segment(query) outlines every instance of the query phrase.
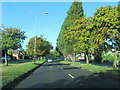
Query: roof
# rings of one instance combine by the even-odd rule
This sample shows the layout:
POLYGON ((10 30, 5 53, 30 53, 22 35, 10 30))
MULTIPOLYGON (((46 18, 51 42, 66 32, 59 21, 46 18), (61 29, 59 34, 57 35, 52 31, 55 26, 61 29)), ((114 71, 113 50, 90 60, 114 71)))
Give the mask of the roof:
POLYGON ((14 54, 20 54, 20 51, 22 55, 25 55, 25 52, 20 50, 8 50, 10 51, 14 54))

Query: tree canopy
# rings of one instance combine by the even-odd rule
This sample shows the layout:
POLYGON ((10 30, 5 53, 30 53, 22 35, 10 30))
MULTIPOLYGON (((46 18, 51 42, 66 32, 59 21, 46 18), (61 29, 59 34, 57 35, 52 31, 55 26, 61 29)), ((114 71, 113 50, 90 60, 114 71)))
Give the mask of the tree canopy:
POLYGON ((0 28, 1 32, 2 39, 1 37, 2 41, 2 45, 1 43, 2 49, 4 51, 5 51, 9 49, 14 49, 14 50, 22 47, 21 42, 23 42, 24 39, 25 41, 26 35, 25 37, 25 32, 20 30, 21 29, 15 28, 11 28, 13 27, 6 28, 6 27, 2 25, 2 28, 0 28))
POLYGON ((106 46, 111 46, 113 48, 117 48, 117 50, 120 44, 120 42, 119 44, 120 40, 117 38, 120 38, 120 34, 118 32, 120 28, 120 22, 118 18, 119 17, 118 14, 118 6, 113 7, 111 6, 106 6, 104 7, 100 7, 99 9, 95 9, 97 10, 94 14, 93 22, 94 22, 96 29, 99 33, 99 34, 101 33, 105 34, 103 36, 103 38, 105 38, 107 42, 106 41, 106 46), (112 43, 111 45, 109 44, 112 43), (110 43, 107 43, 108 42, 110 43))
POLYGON ((74 20, 78 20, 82 18, 83 17, 84 17, 83 11, 82 2, 76 1, 77 2, 73 2, 69 9, 67 13, 67 16, 64 21, 61 28, 59 35, 57 39, 57 47, 60 52, 65 56, 67 54, 73 54, 74 53, 73 50, 73 44, 71 43, 74 43, 74 39, 73 41, 72 38, 70 43, 66 43, 66 41, 64 37, 65 33, 68 32, 69 32, 69 31, 68 27, 72 26, 74 20))
MULTIPOLYGON (((70 11, 68 11, 68 13, 69 13, 64 22, 61 28, 60 35, 59 33, 57 44, 58 49, 61 49, 58 51, 61 51, 63 55, 65 52, 67 56, 72 53, 80 53, 84 52, 87 58, 88 54, 94 54, 95 57, 99 57, 101 51, 105 50, 109 50, 110 49, 115 48, 118 50, 120 46, 120 34, 119 32, 120 28, 119 15, 118 17, 119 11, 119 5, 114 7, 110 6, 101 7, 95 10, 97 11, 95 12, 93 17, 89 17, 87 18, 83 16, 80 17, 75 19, 76 18, 70 20, 69 18, 73 16, 69 16, 71 15, 75 15, 70 13, 71 9, 72 10, 70 6, 70 11), (71 22, 71 24, 69 23, 69 25, 65 23, 68 19, 68 21, 71 22)), ((80 11, 79 9, 78 11, 80 11)), ((88 63, 88 60, 87 61, 88 63)))
MULTIPOLYGON (((50 53, 50 49, 54 48, 53 47, 50 42, 46 41, 43 37, 36 37, 36 54, 37 56, 42 55, 46 55, 50 53)), ((35 37, 34 37, 30 39, 27 46, 26 45, 27 49, 28 50, 26 50, 28 55, 29 55, 33 56, 34 54, 34 49, 35 41, 35 37)))
POLYGON ((21 29, 9 27, 10 28, 6 28, 6 27, 2 25, 2 27, 0 29, 1 33, 0 33, 2 37, 0 38, 2 42, 0 45, 1 48, 2 46, 2 54, 4 54, 5 58, 5 66, 6 64, 8 67, 7 54, 8 49, 13 49, 14 50, 22 47, 21 43, 22 43, 24 39, 25 41, 26 35, 25 37, 25 32, 23 31, 21 31, 21 29))

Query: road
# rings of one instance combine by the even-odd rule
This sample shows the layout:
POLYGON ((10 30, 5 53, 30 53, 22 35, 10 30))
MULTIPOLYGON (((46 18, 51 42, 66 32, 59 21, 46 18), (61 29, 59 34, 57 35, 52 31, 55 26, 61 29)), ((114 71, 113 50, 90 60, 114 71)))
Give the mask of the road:
POLYGON ((33 72, 28 76, 25 78, 15 86, 13 87, 16 88, 118 88, 118 80, 105 76, 104 76, 100 74, 91 72, 83 69, 70 66, 66 64, 62 64, 58 62, 53 61, 55 62, 51 63, 47 63, 47 62, 45 63, 40 67, 33 72))

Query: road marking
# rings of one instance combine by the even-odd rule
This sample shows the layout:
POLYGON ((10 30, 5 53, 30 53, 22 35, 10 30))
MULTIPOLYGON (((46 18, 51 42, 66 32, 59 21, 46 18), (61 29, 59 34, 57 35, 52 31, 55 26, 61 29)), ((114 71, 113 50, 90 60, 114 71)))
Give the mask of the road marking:
POLYGON ((67 74, 72 78, 74 78, 71 74, 67 74))

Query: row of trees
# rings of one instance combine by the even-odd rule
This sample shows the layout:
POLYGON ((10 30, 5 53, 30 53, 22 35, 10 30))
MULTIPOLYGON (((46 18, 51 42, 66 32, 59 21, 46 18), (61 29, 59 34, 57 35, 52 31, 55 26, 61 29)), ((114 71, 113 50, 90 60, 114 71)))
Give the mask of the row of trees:
POLYGON ((106 51, 111 49, 114 48, 117 50, 120 50, 120 29, 120 21, 119 23, 120 16, 117 14, 120 14, 119 9, 120 11, 119 5, 114 7, 110 6, 101 7, 98 9, 96 9, 96 12, 95 12, 93 17, 87 17, 85 16, 83 11, 82 2, 76 1, 78 2, 73 2, 68 12, 67 11, 67 16, 65 19, 61 28, 61 30, 57 39, 57 46, 58 50, 62 53, 64 57, 68 57, 68 56, 72 57, 73 64, 75 62, 75 58, 76 54, 80 53, 84 53, 86 57, 85 58, 87 62, 88 63, 89 63, 88 56, 88 54, 93 54, 96 60, 100 60, 101 56, 101 51, 106 51))
POLYGON ((52 51, 49 53, 55 57, 61 57, 62 55, 56 50, 58 49, 54 49, 54 51, 52 51))
MULTIPOLYGON (((6 27, 2 25, 0 29, 0 36, 1 34, 0 41, 1 41, 0 44, 0 50, 1 50, 3 55, 1 56, 5 56, 5 65, 8 66, 8 64, 7 55, 13 56, 11 55, 12 53, 8 50, 11 49, 15 50, 20 49, 22 49, 22 44, 25 39, 26 39, 25 32, 18 28, 11 28, 13 27, 6 28, 6 27)), ((41 55, 44 56, 48 54, 49 54, 50 50, 51 49, 53 48, 51 44, 52 43, 49 43, 46 39, 41 36, 40 37, 36 37, 36 50, 37 50, 35 54, 34 53, 34 44, 35 42, 34 37, 30 39, 27 46, 27 50, 25 52, 28 54, 26 55, 32 56, 36 55, 37 56, 41 55)))

